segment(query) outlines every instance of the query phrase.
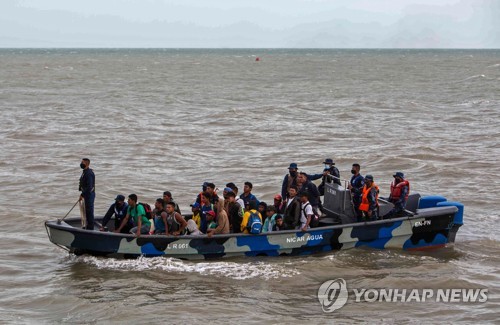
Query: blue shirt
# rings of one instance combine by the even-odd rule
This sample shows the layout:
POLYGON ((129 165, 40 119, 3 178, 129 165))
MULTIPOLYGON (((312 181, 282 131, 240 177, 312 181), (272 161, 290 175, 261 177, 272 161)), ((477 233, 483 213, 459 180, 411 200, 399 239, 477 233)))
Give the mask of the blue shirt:
POLYGON ((167 214, 166 213, 163 209, 162 211, 154 211, 154 219, 155 233, 165 233, 166 231, 166 226, 164 221, 163 220, 162 215, 163 213, 167 214), (157 213, 159 212, 160 214, 157 213))
MULTIPOLYGON (((128 207, 128 203, 124 202, 121 207, 117 207, 117 203, 114 203, 110 206, 103 219, 102 222, 103 228, 107 224, 113 215, 115 215, 116 220, 119 220, 120 224, 126 215, 128 207)), ((132 225, 132 221, 130 218, 128 222, 131 226, 132 225)))
POLYGON ((352 176, 350 181, 351 187, 351 191, 353 199, 353 203, 357 206, 361 203, 362 193, 362 192, 364 185, 364 177, 360 174, 356 175, 358 176, 354 175, 352 176))
POLYGON ((88 168, 84 169, 80 178, 80 184, 79 188, 83 197, 89 197, 94 191, 95 193, 95 176, 92 169, 88 168))
POLYGON ((253 200, 256 201, 257 206, 258 206, 260 202, 256 197, 256 196, 251 193, 247 196, 245 198, 245 193, 244 193, 240 195, 240 198, 244 201, 245 205, 245 207, 247 206, 249 202, 253 200))

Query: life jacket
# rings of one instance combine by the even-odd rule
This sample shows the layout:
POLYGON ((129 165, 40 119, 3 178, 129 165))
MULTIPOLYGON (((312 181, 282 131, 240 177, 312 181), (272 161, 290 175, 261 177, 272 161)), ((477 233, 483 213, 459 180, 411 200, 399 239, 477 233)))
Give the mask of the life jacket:
POLYGON ((375 188, 376 190, 376 203, 378 207, 378 196, 379 190, 378 186, 373 183, 371 187, 367 187, 365 184, 364 188, 363 186, 361 203, 359 206, 359 210, 362 211, 368 212, 369 210, 370 203, 368 199, 368 196, 372 188, 375 188))
POLYGON ((404 180, 396 184, 393 181, 391 184, 391 200, 394 201, 398 201, 400 198, 402 190, 403 187, 406 186, 408 187, 408 190, 405 197, 405 201, 407 200, 410 192, 410 185, 408 181, 406 180, 404 180))

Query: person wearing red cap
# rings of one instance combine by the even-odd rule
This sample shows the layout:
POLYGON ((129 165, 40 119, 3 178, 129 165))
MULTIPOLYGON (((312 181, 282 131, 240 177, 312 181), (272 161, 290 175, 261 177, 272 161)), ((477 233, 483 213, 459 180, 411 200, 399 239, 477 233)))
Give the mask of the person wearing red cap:
POLYGON ((284 208, 283 199, 281 195, 280 194, 276 194, 274 197, 274 203, 273 205, 277 214, 283 214, 284 212, 284 208))
POLYGON ((230 225, 226 211, 223 209, 219 211, 216 217, 216 227, 214 228, 209 228, 207 231, 208 238, 215 234, 228 234, 230 231, 230 225))

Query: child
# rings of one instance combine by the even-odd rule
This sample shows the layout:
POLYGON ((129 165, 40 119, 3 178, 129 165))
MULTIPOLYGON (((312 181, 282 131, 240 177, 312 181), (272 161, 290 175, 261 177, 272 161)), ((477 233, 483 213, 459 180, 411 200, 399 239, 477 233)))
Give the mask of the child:
POLYGON ((285 227, 283 221, 283 217, 281 215, 277 215, 275 218, 275 223, 273 227, 272 226, 272 231, 278 231, 285 230, 285 227))
POLYGON ((274 206, 268 206, 265 213, 267 217, 266 218, 263 225, 263 229, 262 232, 271 232, 273 227, 275 223, 275 219, 277 215, 276 212, 276 210, 274 206))

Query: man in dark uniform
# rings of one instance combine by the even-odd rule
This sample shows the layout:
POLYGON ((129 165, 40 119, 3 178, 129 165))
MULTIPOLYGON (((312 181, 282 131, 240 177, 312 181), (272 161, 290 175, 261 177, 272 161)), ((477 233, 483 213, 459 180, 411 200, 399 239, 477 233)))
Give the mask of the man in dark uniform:
MULTIPOLYGON (((115 223, 114 229, 118 229, 126 215, 128 207, 128 205, 125 201, 125 197, 121 194, 116 196, 115 202, 109 208, 102 221, 102 224, 99 231, 104 231, 106 226, 114 214, 115 217, 114 225, 115 223)), ((132 220, 128 220, 130 221, 126 226, 122 228, 122 233, 128 233, 133 226, 132 220)))
POLYGON ((86 230, 94 230, 94 211, 95 189, 95 176, 93 170, 89 168, 90 162, 89 158, 83 158, 81 162, 80 166, 83 170, 79 183, 79 190, 81 193, 79 200, 84 200, 86 219, 86 230))
MULTIPOLYGON (((329 175, 333 176, 333 182, 336 184, 341 185, 340 177, 340 173, 337 167, 335 167, 335 164, 333 160, 334 159, 328 158, 323 162, 325 171, 328 170, 329 175)), ((322 183, 324 184, 324 179, 322 183)))
POLYGON ((324 162, 323 161, 324 166, 323 173, 320 174, 308 175, 308 179, 311 181, 316 180, 322 178, 322 181, 318 188, 320 195, 324 196, 325 184, 326 180, 327 182, 328 175, 334 176, 332 178, 334 184, 342 185, 341 184, 340 177, 340 173, 334 162, 332 158, 326 158, 324 162))
POLYGON ((359 205, 361 204, 363 187, 365 182, 364 177, 360 173, 360 164, 354 163, 351 170, 352 176, 350 182, 348 186, 351 192, 353 205, 358 219, 360 219, 362 215, 359 209, 359 205))

